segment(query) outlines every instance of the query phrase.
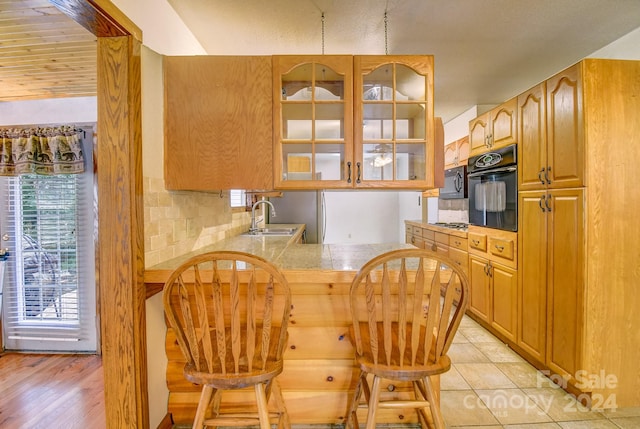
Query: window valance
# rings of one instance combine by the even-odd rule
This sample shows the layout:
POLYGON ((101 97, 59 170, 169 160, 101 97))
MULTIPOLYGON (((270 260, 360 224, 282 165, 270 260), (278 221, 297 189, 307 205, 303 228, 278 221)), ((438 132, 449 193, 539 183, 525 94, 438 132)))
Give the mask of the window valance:
POLYGON ((83 131, 73 126, 59 126, 53 127, 30 128, 26 129, 12 128, 0 129, 0 176, 12 176, 24 174, 37 174, 50 175, 83 173, 85 166, 82 145, 82 140, 78 135, 83 131))

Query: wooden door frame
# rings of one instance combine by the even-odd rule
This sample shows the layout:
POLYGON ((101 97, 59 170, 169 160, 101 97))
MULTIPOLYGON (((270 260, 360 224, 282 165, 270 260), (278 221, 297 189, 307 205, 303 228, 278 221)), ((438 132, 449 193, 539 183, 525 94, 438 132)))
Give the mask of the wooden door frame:
POLYGON ((149 428, 147 372, 144 267, 144 233, 142 169, 141 93, 141 74, 140 55, 142 36, 140 29, 108 0, 49 0, 59 9, 97 37, 98 131, 96 150, 98 208, 98 261, 97 280, 105 397, 106 428, 149 428))

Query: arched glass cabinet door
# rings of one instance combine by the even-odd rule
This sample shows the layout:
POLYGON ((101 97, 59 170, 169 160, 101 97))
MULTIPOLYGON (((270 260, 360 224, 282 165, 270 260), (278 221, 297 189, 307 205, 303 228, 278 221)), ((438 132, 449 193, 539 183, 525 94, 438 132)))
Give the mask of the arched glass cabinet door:
POLYGON ((427 189, 434 187, 435 137, 433 111, 433 56, 355 56, 354 63, 355 143, 355 187, 373 187, 427 189))
POLYGON ((276 189, 342 188, 351 186, 353 150, 353 77, 352 56, 277 56, 273 58, 274 72, 273 92, 274 106, 274 180, 276 189))

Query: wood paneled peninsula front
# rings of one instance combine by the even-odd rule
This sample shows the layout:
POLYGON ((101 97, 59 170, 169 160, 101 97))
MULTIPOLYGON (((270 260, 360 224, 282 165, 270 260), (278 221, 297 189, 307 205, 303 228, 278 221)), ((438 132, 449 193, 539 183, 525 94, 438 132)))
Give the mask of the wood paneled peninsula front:
MULTIPOLYGON (((290 283, 292 300, 288 347, 285 353, 284 372, 278 377, 292 424, 342 424, 348 405, 349 393, 355 385, 354 353, 348 337, 348 329, 351 323, 348 296, 351 280, 362 265, 371 258, 386 251, 414 246, 402 243, 337 245, 331 244, 299 244, 304 225, 294 225, 300 228, 293 236, 236 236, 149 268, 145 273, 148 295, 160 292, 165 280, 173 269, 192 255, 214 250, 233 250, 251 253, 275 262, 284 273, 290 283)), ((168 329, 165 346, 168 361, 166 375, 169 392, 168 411, 177 425, 189 424, 195 413, 201 389, 185 380, 182 373, 184 362, 172 332, 168 329)), ((391 423, 418 422, 413 410, 403 409, 380 409, 378 422, 391 423)), ((391 397, 405 397, 409 386, 395 385, 382 389, 391 397)), ((232 399, 250 404, 252 399, 252 391, 242 392, 232 399)), ((364 414, 358 417, 365 420, 364 414)))

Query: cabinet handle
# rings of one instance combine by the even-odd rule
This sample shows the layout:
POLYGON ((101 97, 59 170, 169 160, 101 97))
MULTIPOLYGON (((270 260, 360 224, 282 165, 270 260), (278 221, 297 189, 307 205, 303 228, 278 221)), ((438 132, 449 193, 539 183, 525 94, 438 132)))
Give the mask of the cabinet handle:
POLYGON ((489 138, 490 138, 488 134, 485 138, 485 145, 488 149, 490 147, 489 138))
POLYGON ((548 212, 551 212, 552 210, 550 206, 550 199, 552 198, 547 198, 545 201, 545 205, 547 209, 548 212))
POLYGON ((359 184, 361 183, 361 163, 359 162, 356 163, 357 169, 357 174, 356 183, 359 184))
POLYGON ((552 167, 548 166, 545 172, 545 176, 546 182, 547 184, 551 184, 551 182, 549 178, 549 174, 547 173, 551 172, 551 168, 552 167))
POLYGON ((503 252, 504 248, 504 246, 500 246, 496 244, 494 247, 500 252, 503 252))
POLYGON ((543 184, 544 186, 545 182, 545 178, 544 180, 542 176, 545 172, 545 168, 543 167, 538 174, 538 177, 542 185, 543 184))
POLYGON ((437 251, 437 246, 434 242, 431 247, 431 250, 435 252, 437 251))
POLYGON ((472 243, 476 246, 478 246, 480 242, 480 240, 472 239, 472 243))
POLYGON ((487 276, 492 277, 492 268, 493 268, 490 262, 486 264, 485 263, 484 271, 487 276))
POLYGON ((411 239, 411 243, 414 244, 415 244, 415 237, 412 236, 411 239))
POLYGON ((349 162, 347 163, 348 169, 348 176, 347 183, 351 183, 352 182, 351 177, 351 162, 349 162))
POLYGON ((461 244, 461 242, 459 241, 454 241, 454 243, 456 246, 460 246, 461 244))
POLYGON ((544 212, 546 211, 546 210, 544 206, 543 205, 543 201, 545 200, 545 196, 544 195, 540 198, 539 202, 539 206, 543 213, 544 212))

